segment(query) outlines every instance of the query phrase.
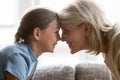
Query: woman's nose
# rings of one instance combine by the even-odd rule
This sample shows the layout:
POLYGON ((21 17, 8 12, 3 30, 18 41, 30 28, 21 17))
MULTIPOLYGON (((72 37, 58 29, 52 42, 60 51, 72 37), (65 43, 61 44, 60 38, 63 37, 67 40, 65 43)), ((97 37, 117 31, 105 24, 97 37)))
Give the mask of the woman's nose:
POLYGON ((61 41, 65 41, 65 35, 63 33, 61 36, 61 41))

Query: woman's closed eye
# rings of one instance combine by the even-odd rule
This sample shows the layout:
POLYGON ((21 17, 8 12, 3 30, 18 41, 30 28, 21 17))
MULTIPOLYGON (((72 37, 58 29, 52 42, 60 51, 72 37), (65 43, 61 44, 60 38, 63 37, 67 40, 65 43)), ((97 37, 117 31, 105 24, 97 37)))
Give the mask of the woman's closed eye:
POLYGON ((69 34, 69 30, 65 29, 63 29, 62 32, 62 34, 69 34))

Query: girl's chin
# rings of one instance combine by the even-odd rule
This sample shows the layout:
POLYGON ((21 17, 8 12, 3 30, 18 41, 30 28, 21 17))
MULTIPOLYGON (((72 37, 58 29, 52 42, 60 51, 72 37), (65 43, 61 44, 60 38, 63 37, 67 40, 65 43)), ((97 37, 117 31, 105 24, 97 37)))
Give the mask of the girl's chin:
POLYGON ((49 52, 53 53, 54 51, 54 49, 51 49, 49 52))
POLYGON ((45 51, 48 52, 53 53, 54 52, 54 48, 50 48, 47 50, 45 51))

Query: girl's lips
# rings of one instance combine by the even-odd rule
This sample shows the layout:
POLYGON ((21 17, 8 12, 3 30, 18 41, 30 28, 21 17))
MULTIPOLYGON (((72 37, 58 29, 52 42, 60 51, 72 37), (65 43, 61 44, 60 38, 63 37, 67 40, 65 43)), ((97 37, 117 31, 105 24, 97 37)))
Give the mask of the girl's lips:
POLYGON ((56 46, 57 44, 58 43, 54 43, 53 46, 56 46))

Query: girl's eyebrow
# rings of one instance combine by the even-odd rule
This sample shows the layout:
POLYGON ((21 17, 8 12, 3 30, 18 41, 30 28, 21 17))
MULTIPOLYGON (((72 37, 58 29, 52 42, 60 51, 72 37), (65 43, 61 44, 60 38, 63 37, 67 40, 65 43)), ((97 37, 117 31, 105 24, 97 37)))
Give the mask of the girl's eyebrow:
POLYGON ((62 27, 58 26, 57 29, 60 29, 62 27))

